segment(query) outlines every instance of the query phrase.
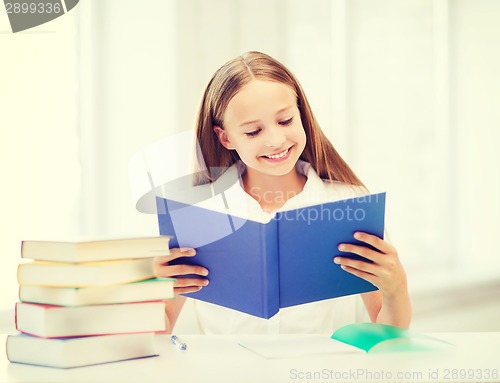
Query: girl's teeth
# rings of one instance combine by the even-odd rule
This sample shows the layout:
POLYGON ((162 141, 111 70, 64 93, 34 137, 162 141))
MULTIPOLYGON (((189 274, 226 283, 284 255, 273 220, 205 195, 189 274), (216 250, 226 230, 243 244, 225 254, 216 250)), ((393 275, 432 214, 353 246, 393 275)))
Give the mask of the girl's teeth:
POLYGON ((283 158, 287 153, 288 151, 288 149, 276 155, 270 155, 265 157, 267 157, 273 159, 283 158))

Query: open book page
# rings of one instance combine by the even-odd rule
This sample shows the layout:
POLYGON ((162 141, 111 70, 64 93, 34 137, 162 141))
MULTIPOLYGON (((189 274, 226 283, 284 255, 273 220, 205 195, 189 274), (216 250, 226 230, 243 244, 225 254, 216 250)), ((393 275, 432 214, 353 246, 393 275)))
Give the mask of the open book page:
POLYGON ((324 354, 353 353, 359 353, 363 354, 365 352, 357 348, 340 342, 333 339, 326 335, 307 335, 296 337, 287 337, 282 335, 280 336, 264 337, 261 339, 256 338, 251 340, 240 342, 239 345, 268 359, 282 358, 301 357, 313 355, 324 354))

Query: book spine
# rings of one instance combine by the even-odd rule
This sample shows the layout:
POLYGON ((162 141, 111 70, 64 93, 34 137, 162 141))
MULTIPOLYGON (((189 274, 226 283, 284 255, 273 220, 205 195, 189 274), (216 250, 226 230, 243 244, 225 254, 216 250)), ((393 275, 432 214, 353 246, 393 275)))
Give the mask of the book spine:
POLYGON ((261 224, 261 238, 262 270, 263 279, 262 277, 263 288, 262 291, 267 292, 262 296, 263 302, 263 317, 268 319, 274 315, 279 311, 280 302, 279 301, 279 259, 278 236, 278 220, 273 219, 267 224, 261 224))
POLYGON ((18 304, 20 303, 16 303, 14 312, 15 326, 16 330, 18 330, 18 304))
POLYGON ((11 361, 11 357, 9 353, 9 340, 12 336, 13 335, 9 335, 8 334, 7 339, 5 343, 5 351, 7 359, 7 360, 11 361))
POLYGON ((169 246, 172 248, 179 247, 178 237, 173 224, 171 216, 168 210, 167 204, 167 200, 159 197, 156 198, 157 209, 158 211, 157 216, 159 228, 159 233, 161 236, 174 235, 171 237, 169 246))

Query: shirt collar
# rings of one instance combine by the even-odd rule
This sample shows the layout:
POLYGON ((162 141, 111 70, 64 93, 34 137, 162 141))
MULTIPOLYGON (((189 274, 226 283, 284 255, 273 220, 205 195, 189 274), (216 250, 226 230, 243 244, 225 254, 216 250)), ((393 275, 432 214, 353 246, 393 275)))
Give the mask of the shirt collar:
MULTIPOLYGON (((318 194, 319 193, 323 192, 324 186, 323 181, 313 168, 310 163, 302 160, 299 160, 296 165, 296 169, 300 175, 301 174, 307 177, 306 182, 302 191, 293 197, 286 201, 284 205, 276 211, 282 211, 305 206, 312 203, 316 203, 318 194)), ((247 206, 260 211, 264 214, 274 215, 276 212, 270 213, 263 212, 258 202, 244 191, 243 185, 241 180, 241 176, 246 170, 246 166, 243 162, 239 161, 227 170, 229 170, 234 167, 240 175, 240 182, 233 185, 231 189, 238 189, 238 193, 244 193, 246 198, 247 206)))

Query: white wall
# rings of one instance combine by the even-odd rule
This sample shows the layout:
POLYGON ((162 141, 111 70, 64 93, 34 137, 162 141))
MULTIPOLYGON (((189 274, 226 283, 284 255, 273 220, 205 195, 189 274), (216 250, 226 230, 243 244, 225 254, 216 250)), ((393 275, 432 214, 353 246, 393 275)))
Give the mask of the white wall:
POLYGON ((17 298, 16 268, 20 260, 20 244, 22 239, 56 237, 61 239, 79 232, 78 218, 81 180, 77 127, 77 105, 78 79, 76 74, 77 54, 75 43, 75 15, 70 14, 30 31, 12 35, 6 12, 0 12, 0 161, 0 285, 2 292, 0 296, 0 308, 12 308, 17 298))
POLYGON ((82 151, 88 160, 83 168, 82 229, 88 235, 154 235, 158 233, 155 218, 136 212, 131 198, 128 174, 128 162, 133 154, 148 144, 163 137, 169 132, 180 131, 177 96, 178 82, 176 52, 178 44, 177 33, 176 3, 172 1, 148 0, 147 5, 138 7, 134 1, 107 0, 103 1, 90 1, 79 4, 80 22, 79 42, 81 47, 80 66, 81 85, 80 98, 82 151))
POLYGON ((458 274, 460 284, 468 279, 498 278, 500 263, 494 240, 500 214, 498 173, 500 128, 500 56, 498 49, 500 2, 492 0, 317 0, 311 3, 299 0, 252 1, 238 0, 143 0, 141 7, 131 0, 86 0, 79 3, 71 18, 65 16, 35 30, 42 33, 0 34, 2 53, 1 85, 2 127, 1 177, 10 186, 0 189, 2 208, 1 275, 6 287, 0 305, 10 307, 15 300, 15 266, 19 260, 18 247, 21 238, 64 236, 73 232, 107 235, 156 233, 156 218, 135 212, 129 193, 127 162, 134 152, 161 138, 192 127, 201 94, 211 74, 225 61, 247 50, 262 50, 285 62, 299 78, 326 133, 369 187, 388 190, 388 229, 407 268, 413 289, 448 283, 458 274))
POLYGON ((453 154, 453 186, 451 191, 458 208, 454 213, 455 236, 456 242, 455 251, 460 252, 463 266, 472 269, 491 267, 498 275, 498 265, 500 261, 500 254, 494 240, 500 227, 500 174, 499 170, 500 158, 500 83, 500 50, 496 48, 500 41, 500 3, 492 0, 472 1, 455 1, 450 9, 450 33, 454 38, 450 42, 450 80, 452 140, 455 144, 453 154))

